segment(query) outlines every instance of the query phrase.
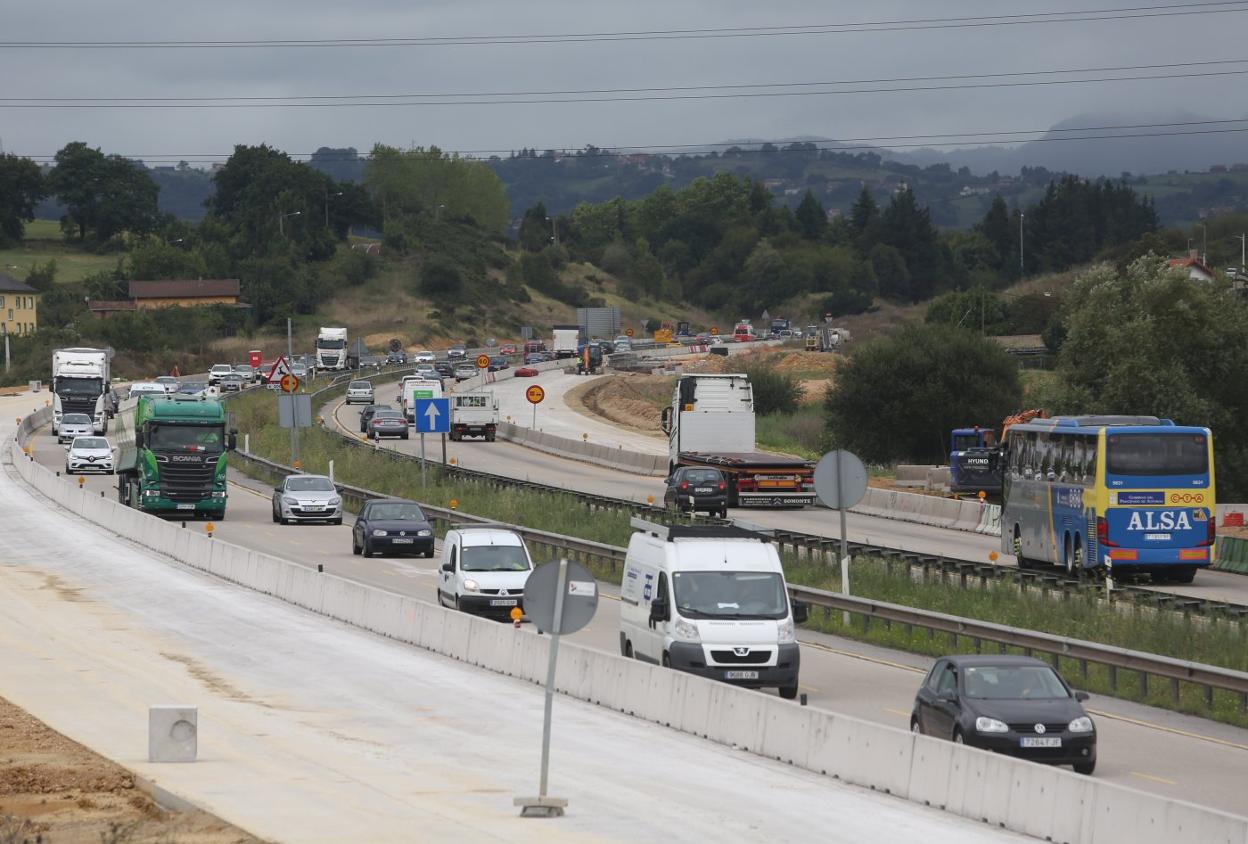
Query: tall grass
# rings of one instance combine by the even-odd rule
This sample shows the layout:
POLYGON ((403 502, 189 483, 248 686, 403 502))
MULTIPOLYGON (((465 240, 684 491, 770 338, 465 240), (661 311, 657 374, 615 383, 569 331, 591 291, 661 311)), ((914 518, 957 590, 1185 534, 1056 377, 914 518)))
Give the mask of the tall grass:
POLYGON ((821 406, 802 407, 794 413, 774 413, 756 416, 756 440, 760 449, 787 453, 814 460, 819 458, 825 451, 825 419, 821 406))

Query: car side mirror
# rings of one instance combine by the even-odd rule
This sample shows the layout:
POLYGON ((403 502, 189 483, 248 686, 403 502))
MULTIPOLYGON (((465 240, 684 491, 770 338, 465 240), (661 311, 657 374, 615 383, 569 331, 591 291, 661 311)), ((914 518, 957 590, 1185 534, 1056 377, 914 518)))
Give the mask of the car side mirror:
POLYGON ((274 492, 279 493, 279 494, 284 492, 284 487, 281 485, 279 485, 274 487, 274 492))
POLYGON ((792 614, 795 624, 803 624, 809 619, 809 605, 803 602, 794 602, 792 606, 792 614))
POLYGON ((656 599, 651 603, 650 614, 650 621, 655 622, 666 621, 670 620, 670 608, 667 601, 663 599, 656 599))
POLYGON ((449 573, 454 571, 452 563, 446 562, 441 565, 441 570, 449 573))
POLYGON ((1074 699, 1078 702, 1085 702, 1090 699, 1090 695, 1087 691, 1076 690, 1074 693, 1074 699))
POLYGON ((661 428, 665 434, 670 435, 672 428, 672 407, 669 406, 663 409, 661 419, 661 428))
POLYGON ((344 491, 344 487, 343 485, 339 485, 335 484, 335 490, 338 494, 342 494, 344 491))

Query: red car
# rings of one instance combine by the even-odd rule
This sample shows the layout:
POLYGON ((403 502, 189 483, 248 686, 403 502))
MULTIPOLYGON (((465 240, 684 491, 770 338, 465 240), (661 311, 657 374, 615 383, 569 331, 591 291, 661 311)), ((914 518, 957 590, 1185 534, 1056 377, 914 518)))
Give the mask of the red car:
POLYGON ((515 355, 517 352, 517 347, 513 344, 505 344, 500 346, 498 351, 500 355, 515 355))
POLYGON ((529 367, 519 367, 514 370, 514 377, 535 377, 540 373, 536 369, 529 367))

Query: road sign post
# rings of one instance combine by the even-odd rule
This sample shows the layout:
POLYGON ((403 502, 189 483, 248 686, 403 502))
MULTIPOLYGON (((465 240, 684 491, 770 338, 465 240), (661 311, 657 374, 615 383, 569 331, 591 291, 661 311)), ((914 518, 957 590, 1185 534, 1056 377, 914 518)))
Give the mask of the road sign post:
POLYGON ((543 731, 539 793, 537 797, 515 798, 514 805, 522 807, 521 817, 555 817, 563 815, 568 800, 548 796, 549 758, 554 688, 560 635, 575 633, 589 623, 595 613, 598 599, 597 586, 594 576, 578 564, 561 559, 541 565, 531 574, 525 586, 523 602, 525 612, 539 630, 551 634, 544 704, 543 731))
POLYGON ((425 433, 446 434, 450 428, 450 401, 445 398, 413 398, 413 422, 420 439, 421 487, 427 486, 427 471, 425 445, 425 433))
POLYGON ((526 399, 530 402, 533 407, 533 419, 532 428, 536 431, 536 417, 537 405, 541 403, 544 399, 545 395, 544 389, 538 385, 531 385, 526 391, 526 399))
MULTIPOLYGON (((847 542, 847 510, 861 501, 867 489, 867 472, 861 460, 851 452, 839 449, 823 456, 815 467, 814 482, 816 495, 826 507, 840 510, 840 559, 843 594, 849 595, 849 566, 850 560, 847 542)), ((843 624, 849 626, 849 612, 843 612, 843 624)))

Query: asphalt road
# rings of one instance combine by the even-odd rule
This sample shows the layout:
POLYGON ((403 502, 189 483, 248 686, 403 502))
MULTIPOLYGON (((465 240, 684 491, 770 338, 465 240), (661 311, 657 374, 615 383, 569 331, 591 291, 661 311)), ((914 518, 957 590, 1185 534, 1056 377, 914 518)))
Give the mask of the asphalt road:
MULTIPOLYGON (((662 480, 623 472, 580 461, 562 458, 512 443, 470 440, 447 443, 447 454, 461 466, 520 479, 564 487, 571 490, 644 502, 650 497, 661 503, 664 489, 662 480)), ((847 519, 848 540, 918 553, 987 562, 991 552, 999 553, 998 563, 1014 565, 1013 556, 1000 553, 1000 538, 850 512, 847 519)), ((796 510, 732 509, 732 517, 764 527, 832 537, 839 537, 839 520, 834 512, 820 507, 796 510)), ((1201 571, 1192 585, 1164 584, 1158 590, 1196 598, 1248 604, 1248 577, 1227 572, 1201 571)), ((539 377, 501 381, 491 386, 501 403, 523 401, 523 390, 532 383, 539 383, 548 390, 543 406, 560 401, 566 390, 585 379, 556 373, 539 377)), ((338 398, 316 411, 328 424, 354 436, 359 436, 359 409, 338 398)), ((419 454, 419 441, 414 437, 408 440, 385 439, 381 446, 414 455, 419 454)), ((376 400, 396 406, 393 400, 399 388, 395 381, 376 384, 376 400)), ((440 443, 432 436, 426 443, 428 457, 440 455, 440 443)))
MULTIPOLYGON (((1090 705, 1100 731, 1098 778, 1236 813, 1243 812, 1242 775, 1248 767, 1248 731, 1106 698, 1095 698, 1090 705)), ((351 555, 350 526, 306 525, 282 526, 272 523, 270 489, 233 473, 226 520, 215 525, 218 538, 313 567, 320 563, 328 572, 434 602, 437 560, 362 558, 351 555)), ((803 631, 801 690, 808 694, 810 704, 902 728, 907 726, 915 689, 930 662, 926 659, 803 631)), ((573 638, 587 646, 618 653, 618 602, 605 599, 595 620, 573 638)), ((33 442, 35 458, 51 467, 62 468, 64 450, 44 431, 33 442)), ((116 494, 113 477, 90 475, 83 483, 107 495, 116 494)), ((203 522, 189 522, 186 530, 204 530, 203 522)), ((610 598, 616 591, 608 586, 603 593, 610 598)), ((500 443, 481 445, 493 451, 500 443)))

